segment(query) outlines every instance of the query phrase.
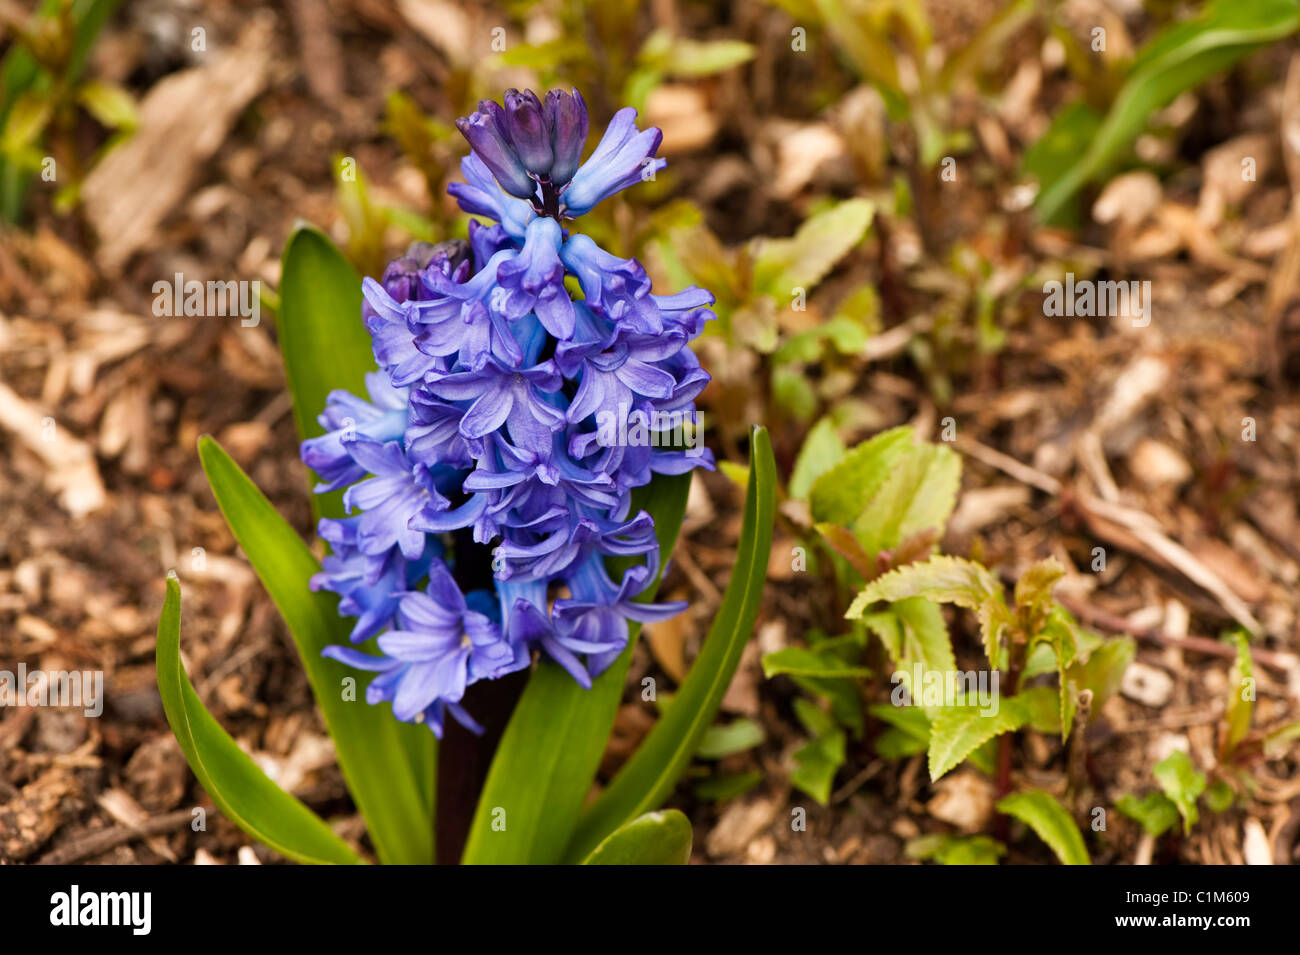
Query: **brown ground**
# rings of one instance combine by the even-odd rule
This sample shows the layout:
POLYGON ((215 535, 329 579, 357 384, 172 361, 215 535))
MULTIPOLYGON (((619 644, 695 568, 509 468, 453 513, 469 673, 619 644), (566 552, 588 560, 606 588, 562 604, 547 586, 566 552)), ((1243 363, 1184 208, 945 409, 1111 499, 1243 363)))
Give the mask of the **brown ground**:
MULTIPOLYGON (((309 506, 272 323, 155 318, 151 285, 172 275, 278 280, 278 254, 295 218, 311 219, 344 240, 328 159, 352 154, 378 194, 428 209, 423 183, 379 127, 387 92, 400 87, 441 120, 454 119, 447 52, 380 0, 300 0, 263 13, 242 2, 132 3, 97 47, 91 71, 143 95, 194 60, 181 39, 200 21, 225 71, 205 77, 200 126, 157 142, 86 183, 84 212, 56 216, 38 182, 25 226, 0 237, 0 668, 103 669, 109 690, 102 720, 60 710, 11 709, 0 716, 0 860, 140 863, 248 860, 247 837, 213 811, 205 833, 189 830, 190 808, 208 804, 166 727, 154 681, 154 634, 166 570, 176 567, 186 588, 182 645, 194 686, 215 715, 282 785, 362 839, 290 639, 222 521, 195 458, 196 436, 214 433, 297 528, 309 531, 309 506), (194 130, 224 125, 227 133, 206 146, 194 130), (39 440, 51 418, 56 441, 39 440)), ((1278 117, 1300 109, 1296 45, 1281 45, 1250 61, 1255 85, 1221 78, 1171 113, 1163 184, 1120 179, 1107 188, 1122 217, 1075 233, 1039 229, 1007 206, 1019 153, 1064 94, 1031 40, 1005 71, 1029 93, 998 110, 971 97, 954 99, 955 122, 979 130, 961 173, 980 185, 954 194, 918 182, 917 217, 883 222, 826 284, 831 291, 870 279, 882 289, 886 329, 913 322, 917 333, 858 362, 840 400, 861 400, 859 437, 905 422, 936 438, 943 417, 954 416, 966 462, 962 503, 943 547, 1012 573, 1049 554, 1075 570, 1060 589, 1103 632, 1146 629, 1138 660, 1174 678, 1171 696, 1148 706, 1125 695, 1110 701, 1088 737, 1095 806, 1150 786, 1149 766, 1185 737, 1199 766, 1212 766, 1229 660, 1182 638, 1225 630, 1234 598, 1263 624, 1256 726, 1300 717, 1295 586, 1300 576, 1300 404, 1294 391, 1300 352, 1300 228, 1289 210, 1300 189, 1300 147, 1282 137, 1278 117), (1042 316, 1040 270, 1060 262, 1153 281, 1153 327, 1042 316), (951 269, 957 242, 982 255, 1008 344, 995 355, 975 350, 971 282, 951 269), (1135 529, 1079 503, 1089 495, 1148 513, 1187 556, 1163 561, 1135 529), (1244 188, 1230 176, 1243 149, 1261 153, 1259 181, 1244 188), (1107 547, 1107 571, 1088 571, 1096 545, 1107 547), (1240 440, 1245 416, 1256 420, 1257 441, 1240 440), (1213 589, 1191 582, 1205 570, 1213 589)), ((789 788, 791 756, 803 737, 790 712, 791 683, 763 680, 757 658, 832 620, 837 610, 819 583, 789 571, 793 527, 778 526, 764 611, 724 710, 760 721, 768 742, 723 767, 765 771, 759 787, 723 806, 675 797, 697 824, 697 860, 900 863, 906 839, 963 821, 981 827, 990 813, 990 784, 967 769, 932 787, 920 757, 896 765, 877 758, 869 741, 853 744, 829 809, 789 788), (790 831, 792 808, 808 808, 808 832, 790 831)), ((830 129, 823 105, 784 93, 823 80, 831 64, 788 63, 789 18, 770 7, 740 1, 729 11, 662 2, 638 26, 671 20, 698 37, 737 36, 760 45, 756 63, 696 84, 710 121, 704 133, 665 122, 668 156, 681 171, 677 192, 696 201, 723 242, 790 233, 818 194, 850 195, 858 188, 851 164, 833 156, 779 197, 769 187, 784 161, 771 145, 792 128, 830 129)), ((741 495, 718 473, 698 487, 664 592, 692 599, 693 610, 640 654, 633 673, 674 674, 699 645, 733 562, 741 495)), ((1257 767, 1255 797, 1154 848, 1156 861, 1242 863, 1257 826, 1275 863, 1297 862, 1300 786, 1296 753, 1257 767)), ((1016 773, 1049 789, 1064 778, 1060 745, 1035 737, 1020 745, 1016 773)), ((1133 862, 1139 830, 1114 811, 1095 862, 1133 862)), ((803 434, 751 396, 749 418, 767 415, 785 474, 803 434)), ((627 704, 608 763, 613 766, 647 727, 641 703, 627 704)), ((718 395, 749 373, 711 345, 718 395)), ((977 664, 978 643, 960 616, 953 629, 959 657, 977 664)), ((1041 843, 1015 839, 1008 861, 1049 862, 1041 843)), ((718 456, 744 460, 724 432, 718 456)), ((878 682, 863 689, 874 702, 888 691, 878 682)), ((87 127, 86 152, 103 137, 87 127)))

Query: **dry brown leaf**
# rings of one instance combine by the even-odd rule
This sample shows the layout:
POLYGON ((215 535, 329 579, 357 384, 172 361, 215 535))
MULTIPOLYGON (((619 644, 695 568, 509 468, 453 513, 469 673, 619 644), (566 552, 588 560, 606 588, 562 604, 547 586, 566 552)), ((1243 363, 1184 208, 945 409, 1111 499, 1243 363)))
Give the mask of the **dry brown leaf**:
POLYGON ((167 76, 151 89, 139 105, 139 125, 130 139, 105 155, 86 177, 81 192, 86 216, 101 240, 96 260, 106 272, 117 273, 134 253, 154 241, 158 228, 170 211, 184 199, 200 165, 218 150, 239 113, 265 86, 270 56, 265 22, 250 23, 231 50, 213 53, 211 62, 167 76))

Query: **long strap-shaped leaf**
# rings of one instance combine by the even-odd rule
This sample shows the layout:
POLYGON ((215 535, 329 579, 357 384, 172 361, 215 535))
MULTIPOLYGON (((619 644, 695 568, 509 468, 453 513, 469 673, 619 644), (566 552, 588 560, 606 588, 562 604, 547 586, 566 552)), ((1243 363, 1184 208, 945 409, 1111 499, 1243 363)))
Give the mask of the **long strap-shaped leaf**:
POLYGON ((252 837, 293 860, 308 863, 358 864, 361 860, 329 826, 300 801, 277 786, 230 737, 199 700, 185 672, 178 653, 181 598, 179 583, 174 573, 168 576, 165 600, 158 628, 156 651, 157 678, 166 717, 194 773, 220 810, 252 837))
POLYGON ((1090 141, 1088 146, 1054 181, 1043 184, 1036 203, 1040 218, 1050 221, 1067 201, 1140 133, 1151 113, 1172 101, 1176 96, 1229 67, 1264 44, 1284 38, 1300 28, 1300 7, 1292 0, 1255 0, 1245 3, 1234 0, 1216 0, 1197 19, 1178 23, 1158 35, 1140 54, 1102 124, 1090 141))
MULTIPOLYGON (((360 277, 325 234, 309 224, 298 223, 286 244, 283 256, 277 328, 300 439, 323 432, 316 419, 332 390, 345 389, 365 397, 364 375, 375 368, 370 339, 361 321, 360 277)), ((348 775, 349 787, 367 819, 383 861, 420 863, 433 860, 432 825, 436 772, 436 746, 429 733, 413 727, 392 728, 391 714, 369 710, 351 739, 335 741, 346 774, 351 763, 366 780, 348 775), (426 818, 416 822, 413 791, 417 791, 426 818), (405 763, 385 764, 396 756, 392 735, 405 755, 405 763), (383 795, 391 776, 392 795, 383 795), (376 835, 376 827, 389 830, 376 835), (368 739, 375 741, 373 754, 368 739), (422 833, 431 832, 427 843, 422 833)), ((342 516, 341 491, 311 497, 315 516, 342 516)), ((325 662, 335 696, 343 668, 325 662)), ((323 598, 336 622, 333 598, 323 598)), ((345 642, 340 627, 329 642, 345 642)), ((319 647, 311 655, 319 663, 319 647)))
POLYGON ((337 614, 337 597, 311 591, 308 580, 321 566, 301 539, 217 442, 207 437, 200 439, 200 459, 220 507, 235 536, 282 615, 297 646, 317 702, 325 718, 348 788, 364 817, 381 861, 391 864, 425 864, 433 862, 433 790, 436 741, 426 727, 396 722, 387 706, 367 705, 363 689, 355 684, 357 672, 320 655, 325 645, 347 643, 349 627, 337 614), (344 687, 354 688, 345 700, 344 687))
POLYGON ((720 608, 704 644, 684 682, 665 713, 598 800, 582 816, 565 857, 572 862, 584 858, 601 840, 631 819, 660 805, 671 791, 714 718, 754 626, 765 579, 773 532, 776 481, 774 458, 766 429, 754 427, 751 434, 751 461, 742 531, 735 565, 720 608))
POLYGON ((583 861, 583 865, 684 865, 689 862, 693 834, 689 820, 678 809, 645 814, 625 825, 604 839, 583 861))
MULTIPOLYGON (((621 699, 639 627, 631 625, 628 649, 585 691, 565 671, 552 662, 544 662, 531 677, 500 742, 481 795, 462 859, 465 864, 559 863, 605 749, 621 699)), ((634 492, 632 510, 645 509, 653 516, 661 555, 670 554, 683 518, 690 476, 657 477, 651 484, 634 492)), ((641 599, 651 600, 656 586, 651 586, 641 599)))
MULTIPOLYGON (((323 433, 315 417, 324 409, 329 392, 342 388, 366 398, 364 374, 375 369, 370 339, 361 321, 361 278, 329 239, 315 227, 299 222, 287 241, 283 255, 277 330, 299 436, 304 439, 323 433)), ((342 517, 342 491, 312 496, 313 513, 317 516, 342 517)))

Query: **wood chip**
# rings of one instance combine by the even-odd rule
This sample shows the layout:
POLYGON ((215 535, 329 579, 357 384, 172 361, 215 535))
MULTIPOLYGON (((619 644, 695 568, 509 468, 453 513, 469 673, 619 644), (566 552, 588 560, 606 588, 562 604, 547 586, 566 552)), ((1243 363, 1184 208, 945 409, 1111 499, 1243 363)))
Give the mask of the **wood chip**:
POLYGON ((271 57, 265 25, 259 22, 248 26, 232 49, 213 54, 212 62, 164 77, 149 92, 139 106, 139 125, 131 137, 98 162, 83 182, 82 195, 86 216, 101 240, 96 262, 108 273, 118 273, 133 254, 155 240, 157 230, 170 211, 185 199, 200 165, 218 151, 239 114, 265 87, 271 57))
POLYGON ((61 507, 74 517, 82 517, 103 507, 106 502, 106 494, 93 453, 89 445, 71 435, 56 419, 22 398, 4 384, 0 382, 0 426, 9 431, 46 464, 46 485, 58 498, 61 507))

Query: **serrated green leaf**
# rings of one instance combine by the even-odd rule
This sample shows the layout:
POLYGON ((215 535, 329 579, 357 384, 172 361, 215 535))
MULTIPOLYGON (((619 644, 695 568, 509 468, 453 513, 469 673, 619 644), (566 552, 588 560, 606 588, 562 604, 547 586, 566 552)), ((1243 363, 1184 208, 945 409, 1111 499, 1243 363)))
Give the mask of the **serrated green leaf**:
POLYGON ((314 812, 293 796, 278 787, 231 738, 201 703, 185 672, 179 653, 179 637, 181 593, 175 573, 168 575, 165 600, 159 622, 156 649, 157 680, 166 718, 199 782, 224 814, 253 838, 289 858, 304 863, 331 864, 356 864, 362 861, 314 812))
MULTIPOLYGON (((1076 658, 1076 638, 1071 619, 1061 611, 1052 611, 1041 628, 1030 641, 1031 648, 1038 642, 1046 643, 1051 649, 1055 658, 1058 677, 1059 711, 1062 742, 1070 735, 1075 709, 1074 691, 1068 678, 1067 671, 1076 658)), ((1021 609, 1025 617, 1036 615, 1041 607, 1038 597, 1030 597, 1021 609)), ((1050 583, 1044 599, 1050 603, 1050 583)))
POLYGON ((916 597, 952 604, 976 611, 980 623, 986 654, 993 665, 997 663, 1002 635, 1015 624, 1004 598, 1001 585, 987 569, 973 562, 940 554, 923 562, 911 564, 883 575, 868 584, 855 598, 845 616, 850 619, 860 618, 870 605, 882 600, 891 602, 916 597))
POLYGON ((996 712, 986 715, 979 705, 942 706, 931 710, 928 764, 931 780, 936 781, 967 758, 984 743, 1004 733, 1014 731, 1025 723, 1026 713, 1010 699, 998 700, 996 712))
POLYGON ((1116 802, 1116 808, 1126 816, 1139 823, 1147 834, 1154 838, 1158 837, 1178 822, 1179 816, 1178 809, 1170 799, 1161 793, 1152 791, 1146 793, 1140 798, 1132 794, 1125 794, 1116 802))
POLYGON ((926 444, 909 448, 894 467, 886 480, 854 521, 853 529, 864 550, 872 556, 883 550, 896 548, 909 536, 922 530, 935 529, 942 533, 953 510, 960 485, 961 458, 947 447, 926 444))
MULTIPOLYGON (((328 238, 313 226, 299 222, 286 243, 282 258, 281 307, 277 316, 277 331, 299 435, 302 440, 324 433, 317 420, 331 391, 341 389, 366 397, 365 374, 375 369, 369 336, 361 321, 361 278, 328 238)), ((315 516, 343 517, 341 490, 328 495, 312 495, 315 516)))
POLYGON ((689 862, 693 834, 689 821, 678 809, 646 813, 624 825, 604 839, 583 861, 583 865, 684 865, 689 862))
POLYGON ((794 465, 788 487, 789 496, 796 499, 806 499, 815 481, 842 461, 847 451, 831 419, 823 417, 810 429, 794 465))
POLYGON ((905 847, 907 857, 922 861, 934 861, 942 865, 997 865, 1000 857, 1008 851, 1001 843, 987 836, 957 836, 945 834, 932 834, 910 840, 905 847))
POLYGON ((1052 594, 1054 586, 1065 574, 1065 569, 1055 557, 1049 557, 1032 565, 1023 572, 1016 585, 1014 599, 1016 610, 1021 613, 1025 631, 1032 635, 1041 627, 1053 605, 1052 594))
MULTIPOLYGON (((462 861, 467 864, 552 864, 560 862, 606 746, 623 692, 639 626, 630 624, 628 647, 606 671, 594 680, 591 690, 583 690, 561 666, 547 660, 534 670, 499 743, 472 822, 462 861), (496 809, 504 813, 505 830, 494 827, 496 809)), ((670 555, 680 529, 691 478, 689 474, 657 477, 651 484, 633 491, 633 512, 643 508, 653 516, 661 554, 670 555)), ((579 861, 620 824, 636 816, 634 812, 599 833, 572 861, 579 861)), ((657 579, 638 599, 653 600, 657 579)))
MULTIPOLYGON (((1045 642, 1040 641, 1027 651, 1027 656, 1021 675, 1022 682, 1047 673, 1054 673, 1057 668, 1056 655, 1045 642)), ((1079 626, 1059 604, 1053 610, 1065 614, 1071 620, 1076 644, 1075 664, 1070 675, 1071 679, 1075 679, 1074 669, 1080 667, 1092 652, 1108 641, 1079 626)))
POLYGON ((878 612, 864 613, 858 618, 860 624, 879 639, 891 661, 896 663, 903 657, 903 623, 889 607, 878 612))
POLYGON ((343 699, 344 680, 358 680, 358 671, 320 655, 327 645, 347 645, 351 623, 338 615, 336 595, 311 591, 309 580, 321 567, 304 542, 215 440, 205 437, 199 443, 199 457, 220 508, 235 537, 283 617, 296 646, 317 703, 323 715, 348 787, 364 818, 382 862, 400 864, 433 862, 434 781, 436 774, 436 741, 427 727, 397 722, 387 706, 372 706, 365 702, 364 687, 358 687, 351 701, 343 699))
POLYGON ((900 427, 885 431, 847 452, 841 461, 814 481, 810 490, 810 508, 815 521, 850 527, 887 479, 894 468, 914 442, 914 431, 909 427, 900 427))
POLYGON ((1184 833, 1189 833, 1198 820, 1197 800, 1206 787, 1206 776, 1196 769, 1187 753, 1175 749, 1171 754, 1152 768, 1153 775, 1163 792, 1176 806, 1183 820, 1184 833))
POLYGON ((1228 679, 1228 694, 1225 715, 1225 734, 1223 749, 1224 754, 1231 754, 1250 731, 1252 721, 1255 697, 1255 684, 1251 654, 1247 637, 1240 631, 1235 631, 1231 638, 1237 650, 1237 657, 1228 679))
POLYGON ((1054 179, 1041 181, 1036 206, 1043 221, 1050 221, 1069 199, 1132 142, 1144 128, 1150 115, 1209 77, 1224 70, 1265 43, 1280 39, 1300 28, 1300 7, 1292 0, 1252 0, 1251 4, 1232 0, 1214 0, 1196 20, 1178 22, 1155 37, 1137 56, 1124 84, 1099 128, 1090 138, 1086 149, 1054 179))
POLYGON ((891 603, 887 612, 899 623, 899 652, 893 659, 909 686, 919 665, 922 682, 927 672, 936 671, 946 674, 956 671, 956 664, 943 614, 939 605, 923 597, 914 597, 891 603))
POLYGON ((871 672, 869 668, 852 665, 835 655, 802 648, 790 647, 763 656, 762 663, 765 677, 769 679, 780 674, 820 678, 867 677, 871 672))
POLYGON ((1090 865, 1090 860, 1081 833, 1069 813, 1048 793, 1038 790, 1031 790, 1008 795, 998 802, 997 807, 1000 812, 1010 815, 1029 826, 1052 850, 1064 865, 1090 865))
POLYGON ((875 207, 869 200, 859 198, 844 201, 827 210, 814 215, 801 225, 794 236, 788 239, 765 239, 760 242, 755 257, 755 288, 758 293, 772 296, 780 300, 788 300, 794 288, 802 288, 809 293, 825 276, 865 235, 874 215, 875 207))

